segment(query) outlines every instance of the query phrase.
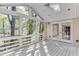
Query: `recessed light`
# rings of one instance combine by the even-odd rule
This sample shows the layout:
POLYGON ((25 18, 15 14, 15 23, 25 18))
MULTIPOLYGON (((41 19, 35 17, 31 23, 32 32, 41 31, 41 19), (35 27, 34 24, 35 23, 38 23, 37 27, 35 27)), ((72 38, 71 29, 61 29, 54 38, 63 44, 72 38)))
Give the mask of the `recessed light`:
POLYGON ((67 10, 70 11, 72 9, 68 8, 67 10))

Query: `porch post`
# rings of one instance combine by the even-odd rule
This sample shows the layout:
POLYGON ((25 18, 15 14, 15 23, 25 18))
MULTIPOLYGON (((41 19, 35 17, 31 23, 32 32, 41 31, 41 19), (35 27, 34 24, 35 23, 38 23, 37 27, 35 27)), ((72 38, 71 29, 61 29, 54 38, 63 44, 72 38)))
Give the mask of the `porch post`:
POLYGON ((59 23, 59 38, 61 41, 62 37, 62 23, 59 23))
POLYGON ((36 30, 35 28, 36 34, 35 34, 37 42, 39 41, 39 37, 40 33, 38 32, 39 30, 38 26, 39 22, 37 18, 36 21, 36 30))
MULTIPOLYGON (((19 23, 20 21, 19 28, 20 33, 19 33, 22 37, 22 18, 18 19, 20 20, 19 23)), ((23 44, 22 39, 23 38, 20 37, 19 42, 20 42, 20 46, 21 48, 23 44)))
POLYGON ((44 25, 44 29, 43 40, 47 40, 47 23, 45 21, 44 25))

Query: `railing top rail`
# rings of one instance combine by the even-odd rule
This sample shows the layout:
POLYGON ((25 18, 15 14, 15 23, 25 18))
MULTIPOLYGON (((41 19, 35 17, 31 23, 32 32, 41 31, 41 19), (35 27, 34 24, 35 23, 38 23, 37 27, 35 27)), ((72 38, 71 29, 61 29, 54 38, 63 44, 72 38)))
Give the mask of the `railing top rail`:
POLYGON ((3 39, 17 39, 15 38, 19 39, 25 37, 29 37, 33 35, 26 35, 28 36, 24 35, 26 36, 15 36, 5 37, 1 37, 0 40, 3 39))
POLYGON ((16 36, 4 37, 0 37, 0 41, 2 39, 18 39, 26 37, 36 36, 37 35, 42 35, 40 34, 33 34, 29 35, 25 35, 21 36, 16 36))

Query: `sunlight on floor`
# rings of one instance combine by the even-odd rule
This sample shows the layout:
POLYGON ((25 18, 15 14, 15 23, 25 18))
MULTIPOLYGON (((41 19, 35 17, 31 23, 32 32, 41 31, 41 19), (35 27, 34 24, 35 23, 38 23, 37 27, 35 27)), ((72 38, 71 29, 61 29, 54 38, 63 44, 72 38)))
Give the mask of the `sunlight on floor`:
POLYGON ((20 56, 18 55, 23 51, 19 51, 15 53, 16 56, 20 56))
POLYGON ((38 42, 36 45, 36 48, 39 48, 40 46, 40 44, 38 42))
POLYGON ((49 54, 47 46, 44 46, 44 49, 47 56, 50 56, 50 54, 49 54))
POLYGON ((9 53, 2 55, 5 56, 9 56, 7 55, 11 54, 15 52, 9 52, 9 53))
MULTIPOLYGON (((41 43, 36 43, 36 44, 29 46, 27 50, 26 49, 26 53, 30 53, 26 55, 31 55, 34 51, 34 56, 41 56, 41 54, 39 48, 41 47, 40 44, 41 43)), ((45 50, 47 54, 48 55, 49 55, 48 52, 47 48, 46 46, 45 50)), ((47 42, 43 41, 42 42, 43 45, 41 46, 45 45, 46 43, 47 42)))
POLYGON ((40 56, 40 51, 38 50, 36 50, 34 56, 40 56))
POLYGON ((42 41, 38 43, 31 45, 27 47, 25 47, 21 49, 16 50, 12 52, 10 52, 6 54, 2 55, 5 56, 62 56, 69 55, 67 56, 75 55, 79 55, 79 47, 77 47, 77 48, 73 46, 70 44, 62 42, 56 41, 50 40, 52 41, 45 42, 47 41, 42 41))
POLYGON ((30 53, 25 56, 31 56, 31 53, 30 53))
POLYGON ((42 44, 45 45, 47 43, 44 41, 42 41, 42 44))
POLYGON ((29 46, 26 52, 27 53, 33 50, 34 46, 35 45, 30 45, 32 46, 29 46))

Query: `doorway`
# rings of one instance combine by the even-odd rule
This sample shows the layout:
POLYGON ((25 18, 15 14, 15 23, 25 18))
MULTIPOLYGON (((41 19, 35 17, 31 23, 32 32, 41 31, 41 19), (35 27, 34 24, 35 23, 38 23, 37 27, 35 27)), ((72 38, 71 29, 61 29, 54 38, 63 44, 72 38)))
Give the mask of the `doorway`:
POLYGON ((52 30, 53 34, 53 40, 57 40, 65 42, 72 43, 72 22, 66 21, 62 21, 64 22, 59 22, 53 23, 52 27, 53 26, 52 28, 54 29, 52 29, 53 31, 52 30))

